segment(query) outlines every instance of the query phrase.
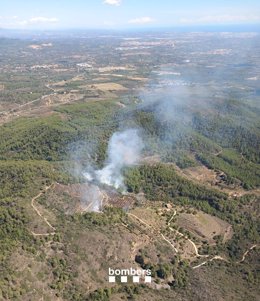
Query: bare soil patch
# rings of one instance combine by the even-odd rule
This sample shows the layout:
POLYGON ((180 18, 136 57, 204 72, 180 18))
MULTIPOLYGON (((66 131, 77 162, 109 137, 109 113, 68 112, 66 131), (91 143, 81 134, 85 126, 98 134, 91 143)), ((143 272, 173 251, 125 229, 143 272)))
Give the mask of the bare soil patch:
POLYGON ((131 66, 105 66, 107 67, 103 67, 99 68, 99 72, 101 73, 105 72, 118 71, 126 71, 126 70, 128 71, 135 70, 135 68, 131 66))
POLYGON ((212 170, 211 170, 204 166, 195 166, 197 167, 192 167, 184 169, 182 171, 184 174, 185 175, 194 180, 198 181, 202 181, 203 183, 214 184, 216 183, 217 179, 217 173, 212 170))
POLYGON ((127 88, 120 84, 111 82, 107 82, 109 83, 104 83, 94 84, 93 86, 97 89, 103 91, 124 91, 128 90, 127 88))
POLYGON ((222 220, 217 217, 201 212, 195 213, 197 214, 182 213, 178 216, 177 220, 177 224, 197 237, 201 240, 207 240, 209 244, 215 244, 214 236, 222 236, 222 240, 225 241, 229 240, 232 236, 233 233, 231 225, 225 221, 222 220))

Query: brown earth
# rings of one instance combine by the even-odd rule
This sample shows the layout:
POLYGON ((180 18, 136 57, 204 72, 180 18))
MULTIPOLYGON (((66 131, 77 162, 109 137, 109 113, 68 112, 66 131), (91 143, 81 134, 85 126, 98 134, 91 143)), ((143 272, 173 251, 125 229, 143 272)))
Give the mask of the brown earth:
POLYGON ((199 211, 195 214, 181 213, 177 218, 177 224, 181 227, 193 234, 201 240, 207 240, 209 244, 215 244, 214 236, 221 235, 224 242, 232 238, 233 233, 232 226, 226 222, 222 220, 217 217, 199 211))

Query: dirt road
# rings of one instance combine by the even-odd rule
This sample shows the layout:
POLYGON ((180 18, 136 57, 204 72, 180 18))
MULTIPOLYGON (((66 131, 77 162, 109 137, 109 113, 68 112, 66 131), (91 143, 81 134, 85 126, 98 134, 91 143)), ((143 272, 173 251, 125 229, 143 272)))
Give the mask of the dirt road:
POLYGON ((54 235, 56 232, 56 228, 52 226, 48 220, 42 214, 38 209, 35 204, 35 201, 43 195, 47 191, 56 184, 54 184, 54 183, 49 186, 45 187, 45 189, 39 193, 39 194, 32 198, 31 203, 32 208, 33 208, 39 217, 43 219, 43 220, 48 226, 49 227, 53 230, 54 230, 54 232, 48 233, 36 233, 32 231, 30 232, 35 236, 45 236, 54 235))

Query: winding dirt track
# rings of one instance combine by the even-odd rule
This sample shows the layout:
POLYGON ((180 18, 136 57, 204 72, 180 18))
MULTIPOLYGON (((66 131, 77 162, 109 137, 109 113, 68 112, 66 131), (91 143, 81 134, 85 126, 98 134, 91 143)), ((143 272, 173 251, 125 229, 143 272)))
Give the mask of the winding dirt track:
POLYGON ((163 239, 168 243, 169 243, 176 253, 178 253, 178 251, 176 247, 161 233, 160 233, 163 239))
MULTIPOLYGON (((198 253, 198 249, 195 243, 190 239, 185 236, 185 235, 174 229, 169 226, 171 221, 176 214, 176 210, 173 215, 167 224, 168 225, 170 230, 175 232, 179 235, 186 239, 188 241, 193 245, 195 251, 196 257, 207 257, 211 256, 209 254, 203 255, 202 255, 198 253)), ((229 262, 229 261, 221 256, 217 255, 215 255, 215 256, 197 265, 192 267, 192 269, 196 269, 206 264, 215 260, 219 260, 227 262, 229 262)), ((155 230, 154 228, 145 221, 137 216, 131 213, 128 213, 129 216, 133 217, 146 226, 151 229, 155 230)), ((243 262, 250 251, 257 247, 257 244, 255 244, 249 248, 243 255, 241 260, 236 263, 241 263, 243 262)), ((178 251, 174 245, 172 244, 170 240, 169 240, 160 232, 161 237, 169 244, 170 244, 173 249, 174 249, 175 253, 178 253, 178 251)))
MULTIPOLYGON (((49 233, 36 233, 32 231, 30 232, 35 236, 46 236, 55 235, 56 233, 56 228, 50 224, 50 223, 41 213, 35 205, 35 201, 56 184, 54 182, 50 185, 45 187, 45 189, 38 194, 34 197, 33 197, 31 201, 31 205, 32 207, 40 218, 42 218, 45 223, 54 231, 49 233)), ((211 255, 203 255, 199 254, 198 249, 195 243, 190 239, 183 234, 176 230, 171 227, 170 228, 170 223, 175 215, 177 214, 176 209, 167 224, 170 230, 176 233, 191 243, 194 248, 196 257, 208 257, 211 255)), ((192 267, 192 269, 196 269, 214 260, 219 260, 227 262, 229 262, 229 261, 222 257, 218 255, 215 255, 215 256, 197 265, 192 267)), ((150 229, 151 229, 155 232, 158 232, 154 228, 145 221, 137 216, 131 213, 127 213, 127 215, 136 219, 150 229)), ((245 259, 249 252, 258 246, 257 244, 254 244, 246 251, 244 253, 241 260, 236 262, 237 264, 240 263, 244 262, 245 259)), ((172 244, 170 240, 165 237, 163 233, 159 232, 159 233, 163 239, 165 241, 172 247, 176 254, 178 251, 176 247, 172 244)), ((103 194, 102 192, 103 196, 102 202, 106 201, 108 197, 104 192, 103 194)))
POLYGON ((252 245, 246 252, 245 250, 245 253, 243 255, 241 260, 236 263, 240 263, 244 262, 244 261, 246 257, 250 251, 257 247, 257 244, 252 245))
MULTIPOLYGON (((129 216, 133 217, 146 226, 156 232, 156 230, 150 225, 148 223, 137 216, 131 213, 127 213, 129 216)), ((178 253, 178 251, 176 247, 171 243, 171 241, 164 236, 163 233, 159 232, 159 233, 163 239, 164 240, 171 246, 176 253, 178 253)), ((172 217, 173 219, 173 217, 176 213, 175 211, 175 213, 172 217)))
MULTIPOLYGON (((209 257, 209 255, 203 255, 199 254, 198 249, 196 245, 192 240, 188 238, 183 234, 176 230, 170 227, 169 226, 170 231, 177 233, 177 234, 185 239, 191 243, 195 251, 196 258, 197 257, 209 257)), ((133 217, 137 219, 137 220, 145 225, 149 228, 154 230, 151 225, 150 225, 145 221, 137 216, 131 213, 128 213, 128 215, 133 217)), ((173 248, 176 253, 178 253, 178 251, 176 247, 172 244, 170 240, 165 237, 163 233, 159 232, 159 233, 164 240, 173 248)), ((176 214, 177 212, 175 211, 168 223, 168 227, 173 218, 176 214)))
POLYGON ((48 226, 49 227, 55 231, 48 233, 36 233, 32 231, 30 232, 35 236, 46 236, 55 235, 56 231, 56 228, 52 226, 48 220, 44 217, 35 205, 35 201, 45 193, 52 187, 56 184, 54 183, 50 185, 45 187, 45 189, 39 193, 39 194, 32 198, 31 203, 32 208, 33 208, 39 217, 43 219, 43 220, 48 226))
POLYGON ((174 217, 175 215, 176 217, 177 212, 175 209, 174 212, 172 216, 168 222, 167 225, 169 226, 171 222, 174 217))
MULTIPOLYGON (((18 105, 15 107, 11 109, 4 111, 2 111, 1 110, 0 115, 7 114, 12 114, 14 112, 19 113, 19 110, 24 107, 29 106, 34 103, 45 99, 45 98, 55 95, 55 93, 53 93, 51 94, 43 95, 40 97, 31 101, 27 102, 23 104, 18 105)), ((49 86, 48 88, 50 89, 49 86)))
POLYGON ((191 244, 192 244, 193 247, 195 251, 196 257, 209 257, 209 255, 205 255, 199 254, 198 249, 196 245, 193 241, 177 230, 176 230, 171 227, 169 227, 170 231, 177 233, 177 234, 185 239, 191 244))
MULTIPOLYGON (((204 265, 209 262, 213 261, 214 260, 220 260, 228 262, 230 262, 224 258, 220 256, 217 256, 217 255, 212 258, 199 264, 199 265, 192 267, 192 269, 196 269, 204 265)), ((238 264, 244 262, 245 259, 249 252, 258 246, 259 245, 255 244, 253 245, 246 251, 244 253, 241 260, 236 262, 236 264, 238 264)))
POLYGON ((193 247, 195 251, 196 256, 199 257, 207 257, 210 255, 203 255, 199 254, 198 249, 195 243, 190 239, 186 237, 185 236, 185 235, 176 230, 171 227, 170 228, 170 224, 172 220, 177 213, 177 212, 175 209, 174 212, 172 216, 168 222, 167 224, 169 227, 170 231, 176 232, 176 233, 182 237, 183 237, 192 244, 193 247))
POLYGON ((200 264, 193 267, 192 268, 192 269, 196 269, 208 263, 208 262, 212 262, 214 260, 221 260, 227 262, 228 262, 226 259, 218 255, 217 255, 212 258, 208 260, 201 263, 200 264))
POLYGON ((152 228, 153 230, 152 225, 151 227, 148 223, 137 216, 131 213, 127 213, 128 215, 133 217, 137 219, 137 220, 145 225, 149 228, 152 228))

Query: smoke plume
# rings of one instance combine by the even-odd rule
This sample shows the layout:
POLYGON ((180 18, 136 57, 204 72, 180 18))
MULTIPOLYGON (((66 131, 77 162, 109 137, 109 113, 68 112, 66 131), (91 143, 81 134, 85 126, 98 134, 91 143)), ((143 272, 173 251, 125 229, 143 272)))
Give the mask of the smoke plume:
POLYGON ((99 188, 99 187, 90 183, 87 183, 83 186, 85 186, 85 188, 82 195, 81 200, 82 209, 88 211, 92 211, 97 212, 101 211, 102 207, 102 203, 103 197, 102 193, 99 188))
POLYGON ((122 170, 126 167, 128 167, 138 163, 143 145, 143 143, 136 129, 129 129, 122 132, 117 132, 113 134, 109 142, 108 149, 108 157, 106 166, 103 169, 96 171, 96 179, 101 183, 111 186, 115 187, 116 189, 120 188, 124 188, 124 183, 123 179, 122 170))
POLYGON ((84 176, 87 181, 94 181, 111 186, 117 189, 125 189, 124 182, 124 178, 122 173, 124 168, 129 167, 133 165, 138 163, 140 158, 141 152, 144 146, 143 142, 141 138, 137 129, 129 129, 119 132, 115 132, 110 139, 108 146, 108 157, 105 165, 103 169, 85 172, 84 176))

